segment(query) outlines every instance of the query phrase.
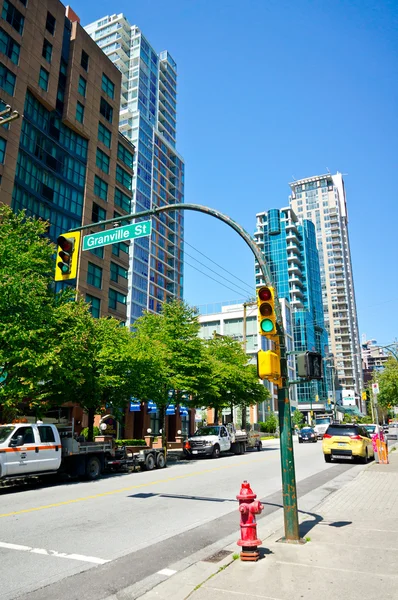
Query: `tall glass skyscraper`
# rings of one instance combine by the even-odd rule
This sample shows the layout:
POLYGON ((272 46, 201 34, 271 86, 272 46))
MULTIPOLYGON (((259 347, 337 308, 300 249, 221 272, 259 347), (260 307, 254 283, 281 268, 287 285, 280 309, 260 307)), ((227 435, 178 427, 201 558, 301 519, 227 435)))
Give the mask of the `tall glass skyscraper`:
MULTIPOLYGON (((257 214, 257 228, 254 237, 270 268, 272 276, 279 297, 289 301, 293 311, 294 350, 304 352, 308 350, 318 352, 324 357, 328 354, 328 339, 324 324, 324 320, 319 262, 314 225, 311 221, 298 219, 292 208, 283 208, 257 214)), ((325 378, 321 381, 314 381, 297 385, 298 406, 303 410, 324 410, 327 406, 327 387, 325 378)), ((258 265, 256 265, 256 285, 263 283, 258 265)))
MULTIPOLYGON (((136 147, 133 184, 133 204, 136 212, 166 205, 184 202, 184 161, 176 150, 176 102, 177 68, 175 61, 166 50, 158 54, 150 45, 137 26, 131 26, 123 14, 104 17, 84 28, 117 67, 122 75, 120 130, 136 147)), ((183 231, 184 221, 182 212, 166 212, 152 218, 153 232, 151 238, 139 238, 130 244, 130 267, 127 317, 130 324, 146 310, 159 312, 163 302, 170 298, 183 296, 183 231)))
POLYGON ((361 406, 360 394, 362 386, 361 353, 350 250, 348 231, 348 219, 344 181, 340 172, 335 175, 327 174, 291 182, 290 205, 299 217, 311 220, 315 226, 321 273, 322 296, 325 318, 325 325, 330 339, 330 350, 334 354, 336 371, 340 387, 355 391, 358 406, 361 406))

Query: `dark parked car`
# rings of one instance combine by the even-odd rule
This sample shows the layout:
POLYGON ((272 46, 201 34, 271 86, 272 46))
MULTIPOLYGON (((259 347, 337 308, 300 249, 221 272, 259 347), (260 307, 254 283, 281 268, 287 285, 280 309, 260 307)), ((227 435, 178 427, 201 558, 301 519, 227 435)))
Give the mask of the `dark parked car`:
POLYGON ((305 427, 300 430, 298 434, 298 439, 300 444, 301 443, 307 442, 316 443, 317 441, 317 436, 313 428, 309 427, 305 427))

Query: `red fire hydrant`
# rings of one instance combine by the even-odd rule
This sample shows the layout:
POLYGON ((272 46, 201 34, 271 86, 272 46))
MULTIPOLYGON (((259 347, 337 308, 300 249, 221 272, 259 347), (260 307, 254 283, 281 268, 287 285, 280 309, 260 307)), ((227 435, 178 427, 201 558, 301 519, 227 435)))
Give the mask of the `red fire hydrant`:
POLYGON ((240 492, 236 497, 239 501, 239 510, 241 514, 240 529, 241 527, 241 539, 238 540, 237 544, 242 547, 240 558, 243 561, 256 561, 260 558, 257 548, 262 542, 257 537, 257 527, 255 515, 261 513, 264 507, 258 500, 255 500, 257 495, 253 493, 249 483, 245 480, 242 484, 240 492))

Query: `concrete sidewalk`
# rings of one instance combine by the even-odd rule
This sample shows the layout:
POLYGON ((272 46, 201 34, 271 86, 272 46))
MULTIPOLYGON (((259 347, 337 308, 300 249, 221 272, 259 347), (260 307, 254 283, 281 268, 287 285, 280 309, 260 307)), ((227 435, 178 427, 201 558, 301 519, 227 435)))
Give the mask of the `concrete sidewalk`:
POLYGON ((174 565, 158 575, 163 581, 145 593, 137 588, 120 591, 111 599, 124 600, 138 598, 142 600, 208 600, 208 598, 246 600, 289 600, 300 598, 311 600, 323 597, 345 600, 373 600, 378 597, 387 600, 398 600, 398 452, 390 452, 390 465, 380 465, 373 462, 365 467, 357 466, 327 484, 299 499, 301 535, 308 541, 303 545, 286 544, 277 541, 283 536, 283 515, 281 510, 258 524, 258 535, 262 539, 261 558, 257 563, 246 563, 234 558, 239 551, 236 540, 231 543, 207 549, 207 556, 198 556, 196 562, 174 565))

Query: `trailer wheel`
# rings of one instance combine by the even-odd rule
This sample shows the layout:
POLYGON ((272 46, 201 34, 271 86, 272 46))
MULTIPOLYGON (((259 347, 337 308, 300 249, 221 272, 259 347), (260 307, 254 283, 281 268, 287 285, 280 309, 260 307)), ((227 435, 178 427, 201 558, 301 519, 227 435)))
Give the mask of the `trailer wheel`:
POLYGON ((157 457, 156 463, 156 467, 161 469, 166 467, 166 459, 164 454, 163 453, 159 453, 157 457))
POLYGON ((148 454, 145 461, 145 469, 149 471, 154 469, 155 467, 155 459, 153 455, 154 454, 148 454))
POLYGON ((245 454, 246 450, 246 446, 244 442, 241 442, 240 447, 240 454, 245 454))
POLYGON ((99 459, 95 456, 88 458, 87 462, 86 463, 86 477, 90 480, 95 480, 99 478, 101 473, 101 464, 99 459))
POLYGON ((257 450, 260 451, 262 450, 262 443, 260 440, 257 444, 257 450))

